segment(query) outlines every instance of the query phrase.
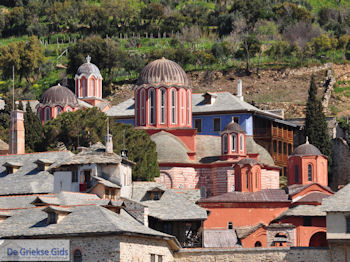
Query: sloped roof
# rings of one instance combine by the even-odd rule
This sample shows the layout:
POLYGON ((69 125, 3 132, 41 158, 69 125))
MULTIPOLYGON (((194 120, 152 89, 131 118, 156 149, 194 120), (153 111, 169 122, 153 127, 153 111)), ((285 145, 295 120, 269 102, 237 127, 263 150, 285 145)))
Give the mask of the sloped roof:
POLYGON ((300 184, 296 184, 290 185, 284 188, 289 195, 292 196, 297 194, 307 188, 313 185, 316 185, 331 193, 333 193, 333 192, 330 188, 317 183, 312 183, 308 184, 304 184, 306 185, 300 184))
POLYGON ((326 216, 326 212, 323 211, 321 205, 298 205, 298 206, 290 208, 277 217, 275 220, 277 220, 281 219, 285 217, 298 216, 326 216))
POLYGON ((180 195, 186 199, 192 202, 193 203, 195 203, 201 198, 200 193, 200 189, 181 189, 175 188, 177 189, 167 189, 175 193, 180 195))
POLYGON ((239 133, 246 133, 239 124, 234 122, 235 121, 231 121, 231 122, 227 124, 221 133, 232 133, 230 132, 239 133))
POLYGON ((342 188, 333 195, 322 200, 322 210, 328 212, 332 211, 335 212, 346 212, 350 211, 350 184, 348 184, 342 188))
POLYGON ((49 172, 45 171, 39 171, 35 162, 39 159, 45 158, 54 162, 66 159, 74 155, 68 151, 56 151, 54 152, 50 152, 34 153, 14 155, 4 155, 0 156, 0 180, 1 184, 0 191, 0 195, 30 194, 47 193, 53 192, 53 176, 49 172), (6 168, 2 165, 7 162, 17 162, 22 164, 22 165, 15 174, 6 174, 6 168))
POLYGON ((171 221, 178 220, 176 221, 197 220, 205 220, 207 216, 206 210, 202 208, 178 194, 172 191, 167 189, 163 186, 157 183, 153 183, 133 182, 133 191, 132 200, 136 201, 148 207, 149 211, 149 216, 165 221, 171 221), (150 189, 156 186, 165 191, 159 200, 144 200, 147 192, 150 189))
POLYGON ((175 136, 167 132, 163 131, 154 134, 149 138, 156 143, 157 147, 156 146, 158 162, 162 163, 163 162, 167 163, 172 162, 185 163, 190 162, 190 161, 187 154, 188 150, 186 146, 184 145, 182 141, 175 136))
POLYGON ((311 202, 318 203, 322 203, 322 200, 327 197, 329 197, 329 195, 322 192, 313 192, 306 194, 307 195, 301 197, 301 198, 294 201, 294 202, 299 203, 306 202, 310 203, 311 202))
POLYGON ((235 230, 204 230, 203 233, 203 244, 205 248, 217 248, 234 247, 239 246, 237 242, 237 236, 235 230))
POLYGON ((261 223, 254 225, 250 226, 246 226, 238 227, 235 228, 237 235, 239 239, 243 239, 245 238, 263 226, 265 225, 262 223, 261 223))
POLYGON ((94 107, 90 104, 80 99, 77 99, 79 106, 83 108, 92 108, 94 107))
POLYGON ((242 202, 290 202, 290 200, 288 200, 288 196, 285 192, 284 190, 278 189, 263 189, 263 190, 255 192, 230 192, 215 196, 204 199, 199 200, 199 203, 221 203, 242 202))
POLYGON ((133 98, 131 98, 129 99, 124 101, 117 105, 112 106, 109 110, 106 111, 106 115, 109 117, 117 116, 122 117, 134 117, 135 102, 133 98))

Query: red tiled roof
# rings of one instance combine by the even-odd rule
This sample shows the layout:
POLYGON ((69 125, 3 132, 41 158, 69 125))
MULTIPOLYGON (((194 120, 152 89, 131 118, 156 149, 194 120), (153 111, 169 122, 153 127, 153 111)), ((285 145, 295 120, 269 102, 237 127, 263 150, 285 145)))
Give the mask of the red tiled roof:
POLYGON ((289 202, 288 197, 284 190, 278 189, 266 189, 256 192, 232 192, 226 193, 221 195, 199 200, 199 203, 214 203, 227 202, 225 203, 232 202, 289 202))

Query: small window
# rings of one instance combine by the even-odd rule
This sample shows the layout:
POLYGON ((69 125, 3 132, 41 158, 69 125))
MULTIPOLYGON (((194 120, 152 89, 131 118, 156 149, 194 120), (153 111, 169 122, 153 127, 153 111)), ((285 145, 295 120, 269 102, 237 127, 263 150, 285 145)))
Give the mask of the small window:
POLYGON ((80 250, 75 250, 74 253, 74 260, 72 261, 77 262, 82 262, 82 254, 80 250))
POLYGON ((176 90, 173 89, 171 93, 171 104, 172 120, 172 124, 176 124, 176 90))
POLYGON ((215 118, 213 121, 213 126, 214 132, 220 131, 220 118, 215 118))
POLYGON ((292 151, 292 145, 290 144, 288 144, 288 155, 291 155, 292 151))
POLYGON ((256 188, 258 188, 258 172, 255 173, 255 178, 256 188))
POLYGON ((303 219, 303 226, 312 226, 312 217, 308 216, 304 216, 303 219))
POLYGON ((153 200, 159 200, 160 199, 159 196, 159 191, 158 193, 157 191, 153 193, 153 200))
POLYGON ((152 262, 156 262, 155 257, 156 259, 156 255, 155 254, 151 254, 150 257, 150 261, 152 262))
POLYGON ((346 220, 346 233, 350 233, 350 217, 347 217, 346 220))
POLYGON ((240 151, 243 151, 243 144, 244 142, 243 135, 240 135, 239 138, 239 145, 240 151))
POLYGON ((277 153, 277 142, 275 139, 273 142, 273 147, 274 153, 277 153))
POLYGON ((237 135, 236 134, 232 134, 231 136, 232 142, 232 146, 231 150, 233 151, 237 151, 237 135))
POLYGON ((246 170, 246 187, 248 190, 249 186, 249 172, 250 171, 246 170))
POLYGON ((280 140, 278 143, 278 150, 279 154, 282 154, 282 143, 280 140))
POLYGON ((78 182, 78 172, 77 171, 73 171, 72 174, 72 182, 78 182))
POLYGON ((283 176, 287 176, 287 168, 285 167, 283 167, 283 176))
POLYGON ((223 152, 226 153, 228 152, 228 138, 227 134, 224 134, 223 137, 223 152))
POLYGON ((230 222, 228 222, 228 229, 233 229, 233 224, 230 220, 230 222))
POLYGON ((235 116, 237 117, 232 117, 232 121, 234 121, 234 122, 239 124, 239 117, 235 116))
POLYGON ((308 166, 308 181, 312 181, 312 166, 310 163, 308 166))
POLYGON ((201 119, 195 119, 195 128, 196 128, 198 133, 202 132, 202 123, 201 119))
POLYGON ((108 199, 110 196, 110 190, 106 188, 105 191, 105 195, 108 199))
POLYGON ((206 187, 202 186, 200 189, 200 197, 202 198, 206 198, 206 187))
POLYGON ((255 247, 261 247, 262 245, 260 241, 256 241, 258 242, 255 242, 255 247))
POLYGON ((283 154, 285 154, 286 156, 287 152, 287 144, 285 143, 283 143, 283 154))

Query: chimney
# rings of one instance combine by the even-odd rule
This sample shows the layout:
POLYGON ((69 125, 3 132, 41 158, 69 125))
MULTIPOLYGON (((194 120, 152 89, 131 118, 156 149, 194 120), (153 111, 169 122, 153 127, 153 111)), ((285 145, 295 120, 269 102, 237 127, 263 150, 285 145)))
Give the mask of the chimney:
POLYGON ((24 111, 20 110, 13 110, 11 113, 10 131, 9 148, 9 153, 12 154, 24 154, 25 152, 25 139, 24 118, 24 111))
POLYGON ((237 85, 237 96, 241 101, 245 101, 244 100, 242 93, 242 81, 243 80, 239 79, 237 85))
POLYGON ((113 153, 113 144, 112 135, 108 133, 106 136, 106 152, 109 153, 113 153))

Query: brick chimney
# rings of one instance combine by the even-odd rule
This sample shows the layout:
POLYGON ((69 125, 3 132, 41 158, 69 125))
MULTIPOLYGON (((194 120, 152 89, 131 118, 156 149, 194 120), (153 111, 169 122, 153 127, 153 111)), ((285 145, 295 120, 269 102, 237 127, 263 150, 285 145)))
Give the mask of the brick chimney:
POLYGON ((25 152, 25 139, 24 118, 24 111, 20 110, 15 110, 11 112, 10 132, 9 147, 9 153, 12 154, 24 154, 25 152))

